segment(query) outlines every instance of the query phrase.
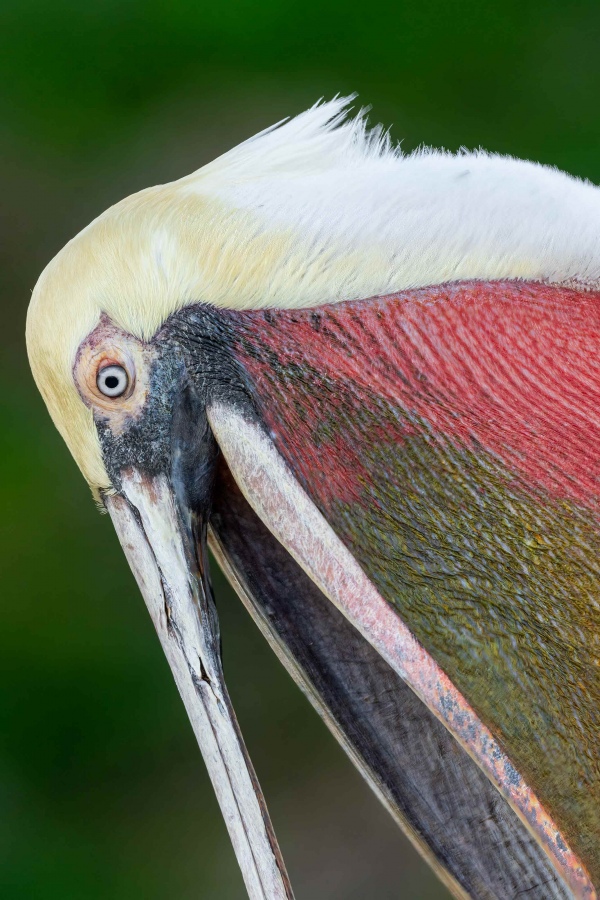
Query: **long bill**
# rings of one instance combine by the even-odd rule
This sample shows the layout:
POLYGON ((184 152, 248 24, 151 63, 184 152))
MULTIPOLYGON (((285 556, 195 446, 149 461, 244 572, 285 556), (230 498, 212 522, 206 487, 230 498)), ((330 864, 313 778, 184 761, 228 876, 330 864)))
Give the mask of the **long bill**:
POLYGON ((224 681, 220 655, 219 627, 208 572, 206 542, 206 521, 194 511, 182 505, 166 475, 146 475, 133 468, 122 473, 121 493, 105 496, 105 502, 126 556, 148 608, 197 739, 228 829, 249 896, 253 900, 277 900, 294 897, 261 790, 246 750, 224 681))

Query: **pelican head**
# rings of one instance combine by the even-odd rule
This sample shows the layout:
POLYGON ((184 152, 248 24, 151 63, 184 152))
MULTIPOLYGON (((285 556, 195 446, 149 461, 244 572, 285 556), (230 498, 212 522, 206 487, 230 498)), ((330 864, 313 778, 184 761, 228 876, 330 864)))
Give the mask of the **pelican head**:
POLYGON ((208 542, 258 625, 395 818, 457 896, 596 897, 600 878, 600 609, 598 583, 600 500, 600 190, 550 168, 479 152, 454 155, 425 149, 404 157, 379 128, 369 132, 363 116, 347 119, 347 100, 335 99, 263 132, 191 175, 128 197, 95 219, 50 262, 35 286, 27 320, 27 345, 33 374, 55 424, 99 503, 108 510, 156 628, 207 764, 251 898, 292 897, 289 879, 225 688, 207 552, 208 542))

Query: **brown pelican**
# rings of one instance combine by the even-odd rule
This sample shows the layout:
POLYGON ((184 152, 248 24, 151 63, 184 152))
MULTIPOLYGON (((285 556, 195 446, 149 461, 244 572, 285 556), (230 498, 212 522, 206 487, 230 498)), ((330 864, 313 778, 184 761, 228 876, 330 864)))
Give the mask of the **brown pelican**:
POLYGON ((70 242, 46 268, 34 290, 26 329, 32 371, 50 412, 98 502, 108 510, 147 604, 205 759, 251 898, 292 897, 283 861, 225 688, 207 545, 268 640, 388 809, 457 897, 596 898, 600 869, 600 190, 550 168, 481 152, 452 154, 424 149, 404 157, 381 130, 368 131, 363 117, 346 118, 347 101, 336 99, 263 132, 188 177, 132 195, 102 214, 70 242))

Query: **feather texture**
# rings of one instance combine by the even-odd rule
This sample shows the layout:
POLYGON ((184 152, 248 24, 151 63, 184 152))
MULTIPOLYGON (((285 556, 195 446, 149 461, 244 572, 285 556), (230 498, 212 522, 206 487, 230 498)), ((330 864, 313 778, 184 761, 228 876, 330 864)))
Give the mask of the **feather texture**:
POLYGON ((120 328, 148 340, 172 312, 199 301, 229 308, 306 307, 454 281, 516 279, 591 287, 600 284, 600 189, 548 167, 480 152, 455 154, 425 149, 404 156, 380 127, 368 130, 364 114, 347 119, 348 98, 335 98, 259 134, 184 179, 137 193, 109 209, 72 240, 46 268, 34 290, 27 323, 27 343, 33 372, 53 419, 93 488, 109 486, 90 412, 83 404, 73 382, 72 369, 79 345, 106 312, 120 328))

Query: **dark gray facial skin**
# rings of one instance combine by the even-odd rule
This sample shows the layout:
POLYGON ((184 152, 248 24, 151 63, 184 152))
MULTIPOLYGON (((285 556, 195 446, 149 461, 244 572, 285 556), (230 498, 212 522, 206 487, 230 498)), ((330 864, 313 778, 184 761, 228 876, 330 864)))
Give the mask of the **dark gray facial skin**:
POLYGON ((97 413, 95 419, 106 467, 114 488, 119 488, 121 471, 133 465, 151 476, 161 472, 167 474, 179 483, 188 503, 195 508, 207 510, 217 449, 208 426, 206 409, 211 400, 224 399, 244 409, 246 415, 257 418, 246 374, 229 350, 231 329, 226 313, 220 313, 210 307, 192 306, 172 316, 151 341, 157 355, 151 366, 148 396, 141 416, 131 421, 127 429, 118 434, 113 433, 108 418, 97 413))

